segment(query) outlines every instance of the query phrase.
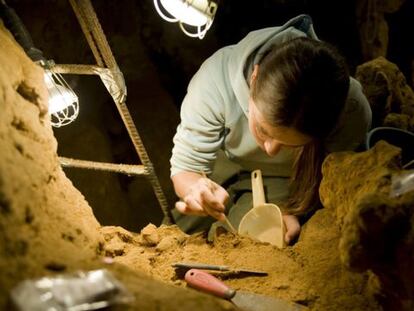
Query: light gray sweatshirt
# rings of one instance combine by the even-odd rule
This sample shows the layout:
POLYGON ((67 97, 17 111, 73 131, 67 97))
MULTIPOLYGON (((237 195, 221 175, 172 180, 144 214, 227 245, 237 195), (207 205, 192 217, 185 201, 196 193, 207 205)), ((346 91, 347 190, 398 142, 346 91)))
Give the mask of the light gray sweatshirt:
MULTIPOLYGON (((267 28, 251 32, 237 44, 221 48, 205 61, 190 82, 187 92, 181 107, 181 122, 174 137, 174 146, 171 159, 171 176, 183 171, 212 173, 219 149, 223 150, 228 159, 240 165, 242 169, 250 171, 261 168, 263 175, 281 176, 286 177, 290 176, 293 163, 293 155, 291 150, 284 148, 274 157, 268 156, 257 144, 249 129, 248 123, 249 79, 253 68, 260 60, 264 52, 272 45, 276 45, 293 38, 303 36, 318 39, 315 35, 310 17, 306 15, 301 15, 292 19, 282 26, 267 28)), ((346 105, 337 126, 329 136, 325 142, 327 148, 329 152, 355 149, 364 140, 365 136, 371 125, 371 112, 369 104, 362 92, 361 84, 351 77, 350 86, 346 105)))

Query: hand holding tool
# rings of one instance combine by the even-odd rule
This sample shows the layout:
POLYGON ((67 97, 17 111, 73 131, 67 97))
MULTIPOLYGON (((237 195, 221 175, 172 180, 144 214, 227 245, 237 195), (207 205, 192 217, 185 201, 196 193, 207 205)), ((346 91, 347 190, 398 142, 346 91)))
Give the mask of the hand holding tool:
MULTIPOLYGON (((223 212, 224 217, 223 221, 228 227, 232 233, 237 235, 238 233, 238 232, 230 222, 225 214, 223 212)), ((213 189, 214 187, 213 183, 211 181, 206 175, 204 171, 201 171, 201 175, 208 180, 209 184, 208 184, 210 189, 213 189)))

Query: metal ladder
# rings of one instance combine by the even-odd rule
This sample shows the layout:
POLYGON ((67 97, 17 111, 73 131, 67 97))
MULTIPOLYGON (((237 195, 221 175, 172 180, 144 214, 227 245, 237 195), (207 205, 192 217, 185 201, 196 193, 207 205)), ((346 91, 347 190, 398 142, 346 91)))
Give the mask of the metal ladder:
POLYGON ((150 182, 163 213, 163 219, 162 223, 169 225, 174 223, 167 201, 156 174, 140 136, 135 126, 130 113, 126 104, 126 98, 127 92, 124 77, 117 64, 90 0, 69 0, 75 14, 94 56, 97 65, 57 64, 53 67, 53 71, 63 74, 90 75, 98 75, 113 99, 135 149, 143 165, 131 165, 88 161, 62 157, 59 157, 60 162, 63 167, 69 167, 107 171, 132 175, 138 175, 145 176, 150 182))

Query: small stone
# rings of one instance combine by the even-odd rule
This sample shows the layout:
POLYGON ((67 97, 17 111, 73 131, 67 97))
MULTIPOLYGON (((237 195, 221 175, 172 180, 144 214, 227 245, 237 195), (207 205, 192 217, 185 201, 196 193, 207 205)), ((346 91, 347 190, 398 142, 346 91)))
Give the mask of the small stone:
POLYGON ((161 251, 161 252, 166 250, 170 248, 176 244, 177 244, 177 240, 176 238, 171 236, 166 236, 168 237, 163 238, 158 244, 156 248, 157 251, 161 251))
POLYGON ((160 240, 160 239, 159 235, 157 231, 157 227, 153 224, 150 223, 140 231, 142 239, 141 244, 147 246, 154 246, 158 244, 160 240))

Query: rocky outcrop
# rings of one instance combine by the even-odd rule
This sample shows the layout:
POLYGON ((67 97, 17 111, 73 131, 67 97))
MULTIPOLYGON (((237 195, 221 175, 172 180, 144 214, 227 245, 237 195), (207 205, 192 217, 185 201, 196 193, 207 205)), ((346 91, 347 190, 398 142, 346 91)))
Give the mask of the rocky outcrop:
POLYGON ((320 189, 320 194, 323 205, 328 209, 336 210, 336 223, 340 227, 341 233, 339 244, 340 257, 344 265, 354 271, 372 271, 378 278, 382 292, 381 301, 386 310, 412 310, 414 306, 414 275, 411 265, 414 260, 414 197, 414 192, 411 190, 397 197, 393 196, 391 191, 392 180, 401 174, 400 149, 380 140, 371 150, 360 153, 337 153, 329 155, 323 165, 323 179, 320 189))
POLYGON ((389 38, 388 24, 385 17, 386 14, 395 13, 401 7, 405 0, 388 0, 384 1, 374 0, 364 0, 356 2, 356 11, 358 28, 360 29, 360 40, 363 58, 365 60, 370 60, 381 56, 386 58, 389 38))
POLYGON ((400 128, 406 130, 414 131, 414 93, 410 86, 406 83, 406 79, 397 66, 383 57, 379 57, 375 59, 358 66, 356 74, 356 78, 361 82, 365 93, 370 103, 373 113, 373 127, 382 126, 388 126, 400 128))

